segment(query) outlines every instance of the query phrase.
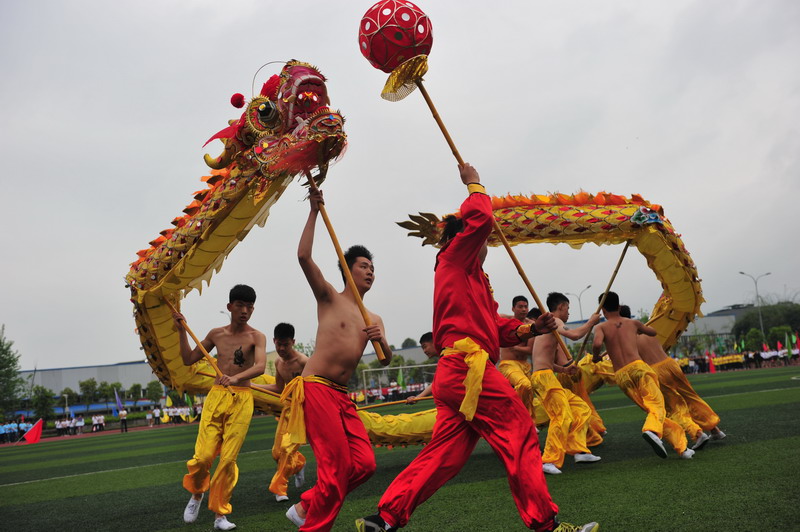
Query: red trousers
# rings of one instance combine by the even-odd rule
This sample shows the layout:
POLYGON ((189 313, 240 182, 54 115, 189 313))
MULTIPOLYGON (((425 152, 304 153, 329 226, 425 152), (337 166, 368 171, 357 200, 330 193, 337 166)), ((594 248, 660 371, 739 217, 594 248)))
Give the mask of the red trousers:
POLYGON ((544 477, 537 435, 530 414, 506 379, 491 362, 487 361, 476 413, 472 422, 467 422, 459 410, 465 391, 464 382, 467 368, 462 355, 451 355, 440 358, 434 379, 432 390, 437 410, 437 414, 431 441, 409 465, 391 484, 379 502, 379 509, 382 517, 396 526, 405 527, 413 511, 459 472, 468 459, 480 437, 487 441, 505 466, 512 495, 522 519, 527 527, 537 530, 551 530, 558 507, 551 499, 544 477))
POLYGON ((317 461, 317 482, 315 486, 301 495, 302 506, 307 512, 306 522, 300 531, 330 531, 346 495, 369 478, 375 472, 376 464, 373 451, 364 426, 347 394, 319 383, 305 382, 304 387, 305 396, 304 408, 306 435, 317 461))

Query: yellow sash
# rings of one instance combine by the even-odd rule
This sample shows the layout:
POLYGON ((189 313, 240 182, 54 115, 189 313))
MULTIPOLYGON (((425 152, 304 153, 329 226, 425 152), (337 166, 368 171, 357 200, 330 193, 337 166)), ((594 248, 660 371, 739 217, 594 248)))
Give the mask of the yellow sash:
POLYGON ((325 385, 339 391, 346 393, 348 388, 323 377, 312 375, 303 377, 299 376, 291 380, 285 387, 280 398, 281 402, 289 408, 284 408, 281 414, 281 418, 280 423, 284 425, 290 437, 291 443, 302 444, 307 443, 303 404, 305 399, 304 388, 304 382, 313 382, 325 385), (288 420, 285 418, 288 410, 288 420))
POLYGON ((489 358, 489 354, 471 339, 467 337, 454 343, 453 348, 445 348, 442 352, 442 356, 447 356, 457 354, 465 354, 464 360, 468 368, 466 377, 463 383, 465 387, 465 395, 459 410, 465 417, 466 421, 472 421, 477 408, 479 396, 482 391, 482 383, 485 371, 486 364, 489 358))

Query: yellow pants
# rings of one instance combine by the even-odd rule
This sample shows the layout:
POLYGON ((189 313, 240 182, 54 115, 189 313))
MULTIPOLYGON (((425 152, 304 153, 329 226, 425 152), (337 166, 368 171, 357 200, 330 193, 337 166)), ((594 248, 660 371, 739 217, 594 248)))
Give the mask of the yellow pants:
POLYGON ((232 510, 230 499, 238 478, 237 456, 246 436, 253 413, 253 398, 250 388, 233 387, 234 395, 227 391, 224 386, 214 385, 208 395, 204 404, 193 458, 187 462, 188 473, 183 478, 183 487, 193 494, 200 494, 210 490, 208 505, 209 509, 218 514, 230 514, 232 510), (220 458, 214 476, 210 479, 210 470, 213 460, 218 454, 220 458))
MULTIPOLYGON (((286 427, 288 416, 281 416, 276 430, 272 453, 273 458, 277 463, 277 470, 272 479, 270 484, 269 489, 273 494, 286 496, 288 487, 288 479, 299 472, 305 466, 306 460, 304 456, 298 451, 299 444, 292 442, 286 427)), ((285 409, 292 408, 288 405, 285 409)))
POLYGON ((534 392, 541 402, 550 419, 546 442, 542 457, 542 463, 554 463, 558 468, 562 466, 566 454, 589 453, 586 437, 590 415, 590 410, 584 401, 574 394, 562 387, 552 370, 541 370, 533 373, 531 379, 534 392))
POLYGON ((549 418, 540 401, 533 392, 530 376, 531 368, 530 364, 524 362, 513 360, 503 360, 498 363, 498 368, 502 375, 508 379, 530 414, 536 425, 539 426, 549 423, 549 418))
POLYGON ((677 362, 673 358, 668 358, 651 366, 657 374, 664 397, 668 416, 679 424, 692 438, 696 438, 701 430, 710 430, 717 426, 720 421, 719 417, 713 410, 695 391, 683 373, 677 362))
POLYGON ((637 360, 624 366, 615 373, 617 383, 624 393, 646 412, 647 416, 641 432, 650 431, 656 434, 660 438, 664 438, 680 455, 687 447, 687 440, 683 430, 678 424, 666 417, 666 411, 663 394, 660 389, 657 375, 653 369, 641 360, 637 360))

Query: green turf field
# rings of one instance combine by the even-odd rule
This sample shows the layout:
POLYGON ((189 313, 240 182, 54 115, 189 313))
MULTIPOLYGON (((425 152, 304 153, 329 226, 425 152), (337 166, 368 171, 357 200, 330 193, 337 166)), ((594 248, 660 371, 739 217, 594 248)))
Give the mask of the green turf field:
MULTIPOLYGON (((673 452, 667 460, 658 459, 639 434, 644 415, 616 388, 602 388, 592 396, 609 429, 605 443, 594 451, 604 459, 597 464, 576 466, 568 459, 560 476, 547 478, 553 498, 560 506, 563 521, 598 521, 604 531, 718 531, 800 530, 800 366, 694 376, 691 383, 720 415, 727 440, 710 443, 690 461, 679 460, 673 452)), ((180 487, 186 460, 191 456, 198 425, 184 426, 47 441, 32 445, 0 448, 0 530, 212 530, 213 514, 204 506, 195 525, 184 525, 181 516, 189 495, 180 487)), ((524 530, 513 503, 502 466, 485 443, 481 442, 463 471, 416 511, 406 531, 507 531, 524 530)), ((240 477, 232 502, 234 509, 230 518, 240 530, 281 531, 296 530, 283 515, 289 503, 277 503, 266 488, 275 468, 270 452, 276 422, 268 416, 255 417, 239 459, 240 477)), ((347 498, 334 530, 352 532, 355 518, 373 513, 381 493, 419 451, 419 446, 403 449, 376 449, 378 473, 347 498)), ((315 465, 309 447, 302 448, 309 461, 306 488, 315 481, 315 465)), ((408 411, 408 407, 387 407, 376 412, 389 413, 408 411)), ((299 492, 290 481, 290 503, 297 502, 299 492)))

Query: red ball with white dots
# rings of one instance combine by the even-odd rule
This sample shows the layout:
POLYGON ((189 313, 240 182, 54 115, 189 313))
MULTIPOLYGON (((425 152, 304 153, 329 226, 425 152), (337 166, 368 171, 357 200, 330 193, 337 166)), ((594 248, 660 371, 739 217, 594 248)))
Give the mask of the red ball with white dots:
POLYGON ((366 11, 360 23, 359 34, 359 47, 362 53, 373 66, 389 74, 400 64, 413 57, 430 52, 433 40, 431 23, 426 14, 412 2, 399 0, 381 0, 366 11))

